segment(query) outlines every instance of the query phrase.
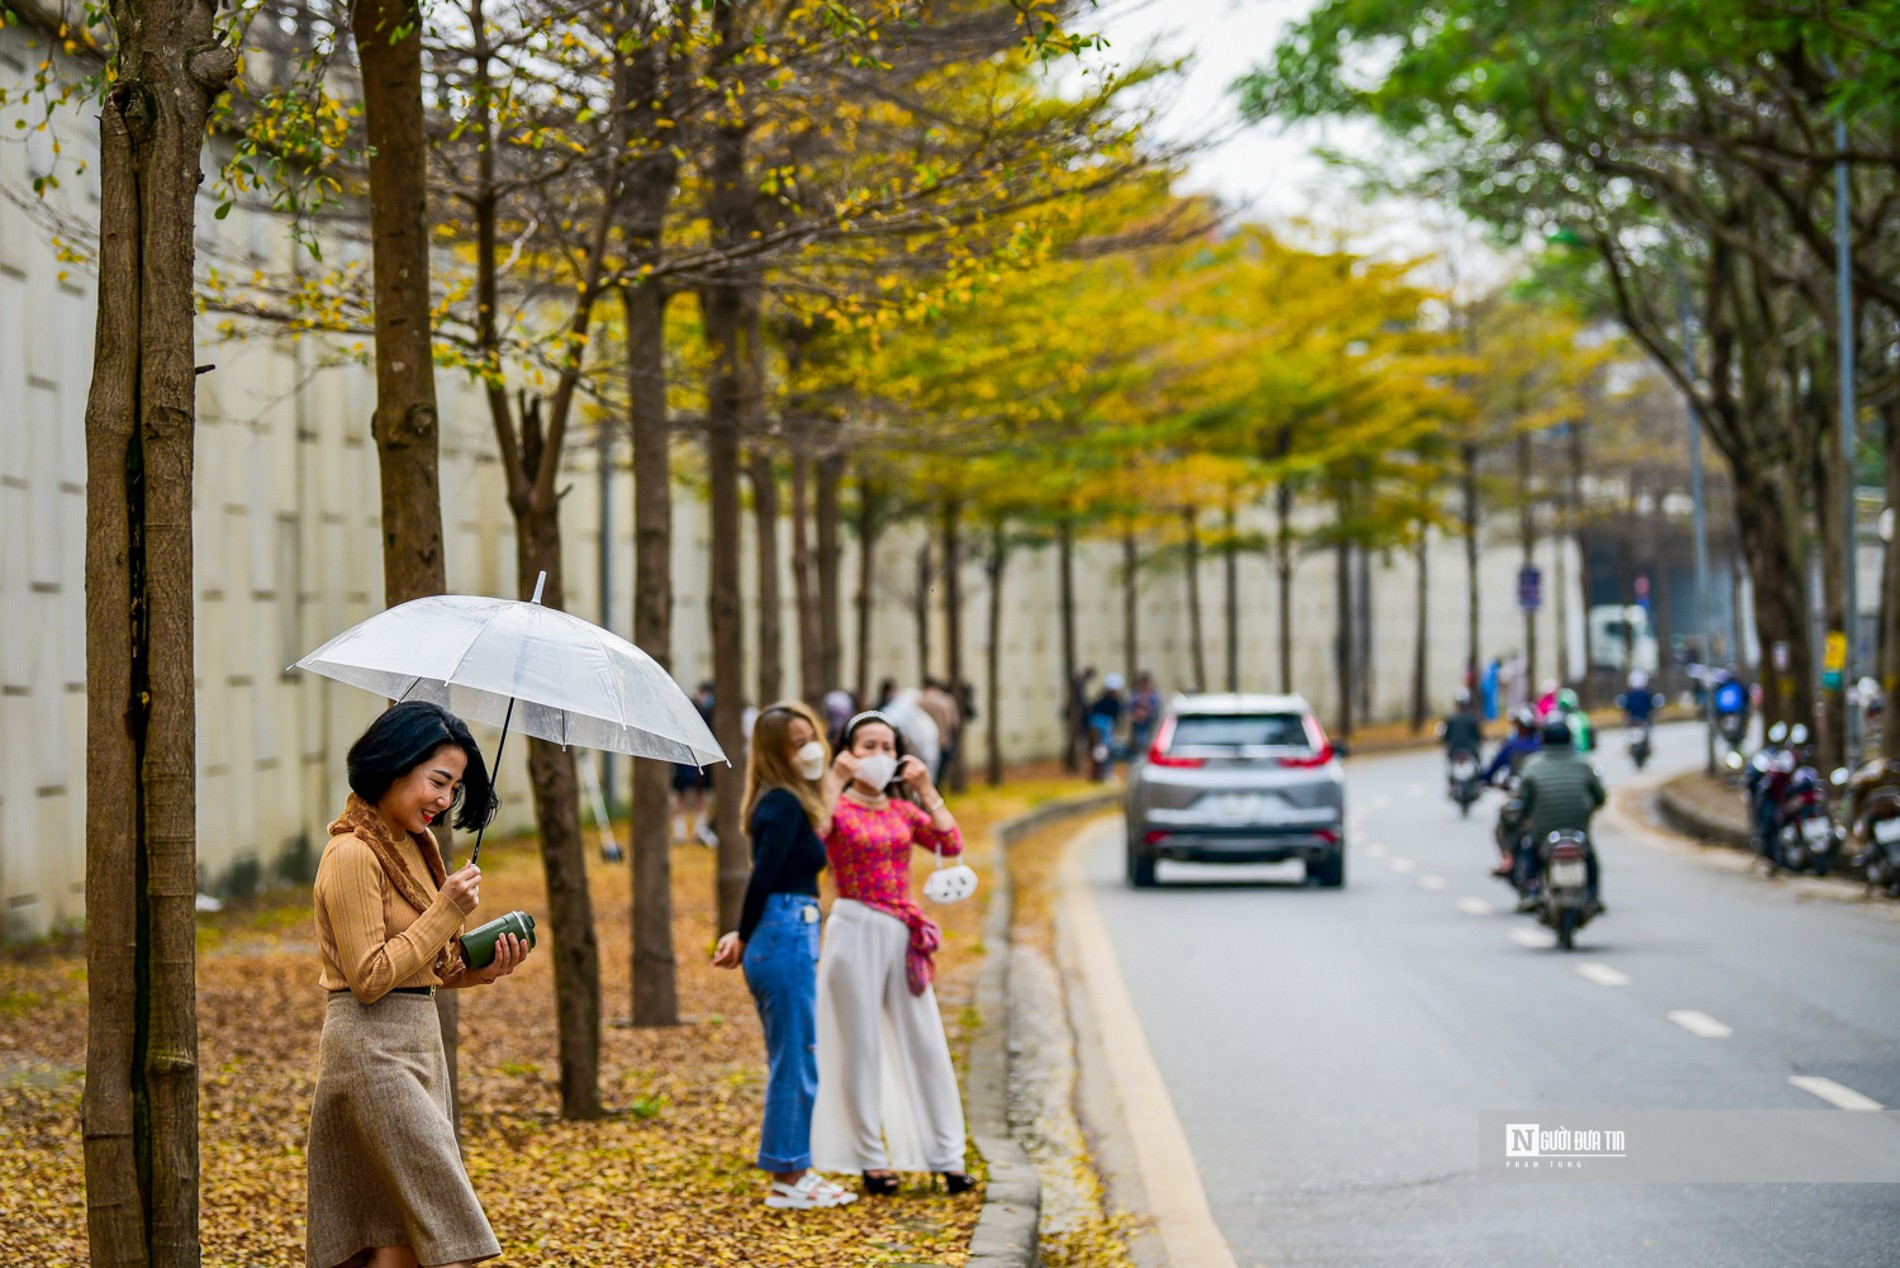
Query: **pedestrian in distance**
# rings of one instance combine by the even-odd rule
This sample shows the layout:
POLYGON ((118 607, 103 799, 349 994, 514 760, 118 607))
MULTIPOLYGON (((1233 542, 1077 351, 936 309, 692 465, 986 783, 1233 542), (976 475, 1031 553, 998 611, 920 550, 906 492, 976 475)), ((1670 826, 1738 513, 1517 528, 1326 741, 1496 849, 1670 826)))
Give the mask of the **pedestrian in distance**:
POLYGON ((1131 755, 1146 753, 1161 711, 1161 702, 1152 674, 1147 671, 1142 671, 1137 674, 1128 702, 1129 734, 1129 748, 1131 755))
MULTIPOLYGON (((672 783, 676 801, 672 838, 675 842, 696 841, 710 848, 716 847, 717 842, 707 810, 713 775, 710 768, 677 763, 674 768, 672 783)), ((691 697, 694 706, 709 729, 713 726, 713 683, 702 682, 691 697)))
POLYGON ((910 890, 911 855, 919 847, 954 856, 962 852, 961 832, 924 764, 906 754, 898 727, 880 712, 853 717, 833 765, 842 786, 824 843, 838 888, 818 970, 818 1093, 812 1133, 814 1164, 824 1170, 861 1173, 865 1192, 884 1196, 897 1192, 899 1172, 938 1172, 953 1195, 973 1186, 964 1169, 965 1128, 958 1086, 932 985, 941 932, 920 910, 910 890))
POLYGON ((937 725, 939 740, 939 758, 932 773, 934 781, 939 784, 945 783, 958 750, 963 722, 962 708, 946 683, 934 678, 927 678, 918 700, 919 705, 937 725))
POLYGON ((458 934, 480 902, 481 871, 473 863, 449 875, 430 825, 451 812, 462 830, 478 830, 492 818, 497 804, 483 758, 465 722, 437 705, 411 700, 381 713, 348 751, 349 797, 330 831, 313 889, 320 985, 328 992, 307 1143, 307 1268, 408 1268, 464 1265, 496 1257, 501 1250, 462 1163, 454 1125, 447 1062, 433 998, 436 990, 486 986, 515 971, 531 948, 509 933, 497 939, 493 962, 479 971, 466 966, 458 934))
POLYGON ((819 874, 827 864, 822 834, 829 829, 838 780, 829 773, 830 756, 820 719, 801 702, 781 702, 762 711, 756 720, 747 764, 743 817, 748 826, 753 862, 738 927, 720 937, 711 963, 722 970, 742 967, 761 1020, 768 1051, 768 1083, 756 1165, 772 1177, 764 1202, 770 1208, 799 1210, 840 1206, 856 1200, 856 1194, 812 1171, 811 1124, 818 1083, 816 1044, 817 972, 820 943, 819 874))
POLYGON ((1113 779, 1117 738, 1124 706, 1122 694, 1126 685, 1120 673, 1109 673, 1104 677, 1102 693, 1090 704, 1087 718, 1090 741, 1090 778, 1096 782, 1113 779))

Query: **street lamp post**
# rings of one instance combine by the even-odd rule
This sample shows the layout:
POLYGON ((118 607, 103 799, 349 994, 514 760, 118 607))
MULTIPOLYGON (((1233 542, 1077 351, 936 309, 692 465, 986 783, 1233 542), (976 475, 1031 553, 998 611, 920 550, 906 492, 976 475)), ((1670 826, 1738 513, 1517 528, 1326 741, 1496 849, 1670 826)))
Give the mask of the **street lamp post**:
MULTIPOLYGON (((1703 699, 1706 769, 1712 775, 1716 770, 1716 731, 1712 675, 1712 640, 1710 632, 1708 585, 1708 564, 1702 447, 1702 422, 1692 387, 1687 396, 1689 423, 1689 450, 1693 520, 1696 627, 1700 632, 1704 670, 1703 699)), ((1681 266, 1675 265, 1680 307, 1679 314, 1686 377, 1693 383, 1695 372, 1690 294, 1681 266)))

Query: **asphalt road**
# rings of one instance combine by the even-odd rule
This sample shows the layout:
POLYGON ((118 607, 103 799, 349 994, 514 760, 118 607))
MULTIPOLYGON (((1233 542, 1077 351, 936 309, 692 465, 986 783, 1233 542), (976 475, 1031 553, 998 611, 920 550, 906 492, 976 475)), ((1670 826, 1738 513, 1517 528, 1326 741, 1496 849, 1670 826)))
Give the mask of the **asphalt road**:
MULTIPOLYGON (((1478 1173, 1479 1110, 1802 1109, 1844 1114, 1788 1079, 1813 1074, 1891 1107, 1900 1107, 1900 930, 1891 908, 1834 901, 1716 865, 1627 821, 1599 823, 1607 914, 1580 933, 1576 952, 1561 954, 1531 918, 1512 914, 1510 888, 1488 877, 1495 796, 1462 821, 1442 788, 1442 757, 1426 752, 1348 763, 1349 871, 1343 891, 1304 887, 1299 868, 1161 864, 1161 889, 1135 892, 1123 884, 1120 822, 1107 823, 1084 844, 1083 871, 1117 950, 1118 964, 1199 1169, 1214 1217, 1240 1264, 1889 1265, 1900 1263, 1900 1185, 1518 1184, 1478 1173)), ((1699 731, 1684 725, 1660 730, 1650 778, 1699 761, 1699 731)), ((1613 730, 1598 757, 1611 788, 1637 778, 1613 730)))

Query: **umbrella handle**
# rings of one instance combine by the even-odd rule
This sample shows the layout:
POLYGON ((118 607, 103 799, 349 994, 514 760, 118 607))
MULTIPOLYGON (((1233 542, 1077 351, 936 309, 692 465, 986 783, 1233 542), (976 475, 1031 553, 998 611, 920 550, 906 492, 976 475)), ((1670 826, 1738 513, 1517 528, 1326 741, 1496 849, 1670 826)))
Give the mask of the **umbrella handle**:
MULTIPOLYGON (((497 748, 493 770, 491 774, 491 794, 498 777, 515 701, 511 697, 504 719, 504 723, 497 748)), ((485 822, 478 830, 477 839, 469 861, 471 866, 478 862, 482 839, 485 832, 485 822)))

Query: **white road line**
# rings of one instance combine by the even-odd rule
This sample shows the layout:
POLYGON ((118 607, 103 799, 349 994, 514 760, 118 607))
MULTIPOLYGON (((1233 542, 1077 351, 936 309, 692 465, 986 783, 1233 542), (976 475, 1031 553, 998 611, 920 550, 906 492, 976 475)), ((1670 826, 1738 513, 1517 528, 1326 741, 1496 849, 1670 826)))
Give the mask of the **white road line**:
POLYGON ((1481 916, 1490 914, 1493 910, 1491 905, 1480 899, 1473 897, 1463 897, 1457 900, 1457 908, 1466 915, 1481 916))
POLYGON ((1522 946, 1535 949, 1547 949, 1553 945, 1553 941, 1548 934, 1525 928, 1512 928, 1509 933, 1510 939, 1522 946))
POLYGON ((1365 847, 1366 852, 1369 857, 1376 859, 1385 858, 1389 850, 1384 844, 1375 842, 1370 844, 1365 847))
POLYGON ((1599 985, 1610 987, 1620 987, 1628 984, 1630 980, 1627 975, 1609 965, 1593 962, 1587 962, 1576 965, 1576 972, 1583 977, 1599 985))
POLYGON ((1716 1039, 1730 1037, 1733 1033, 1732 1028, 1700 1011, 1692 1010, 1672 1010, 1667 1015, 1670 1020, 1699 1037, 1716 1039))
POLYGON ((1374 810, 1378 810, 1383 809, 1390 805, 1390 800, 1389 796, 1383 795, 1377 795, 1370 800, 1369 807, 1374 810))
POLYGON ((1414 782, 1406 786, 1405 791, 1405 796, 1414 798, 1423 796, 1427 790, 1427 785, 1421 782, 1414 782))
POLYGON ((1081 868, 1083 833, 1071 842, 1063 868, 1061 903, 1091 1011, 1104 1035, 1104 1064, 1122 1111, 1147 1204, 1169 1263, 1209 1268, 1236 1268, 1236 1260, 1213 1218, 1195 1160, 1117 963, 1115 948, 1081 868))
POLYGON ((1790 1077, 1789 1083, 1843 1110, 1858 1111, 1878 1111, 1884 1108, 1882 1104, 1865 1095, 1825 1077, 1796 1075, 1790 1077))
POLYGON ((1390 861, 1389 866, 1394 872, 1403 873, 1408 873, 1414 870, 1415 865, 1411 860, 1404 858, 1395 858, 1390 861))
POLYGON ((1420 877, 1418 883, 1422 889, 1436 892, 1444 889, 1446 884, 1444 877, 1433 874, 1427 874, 1420 877))

